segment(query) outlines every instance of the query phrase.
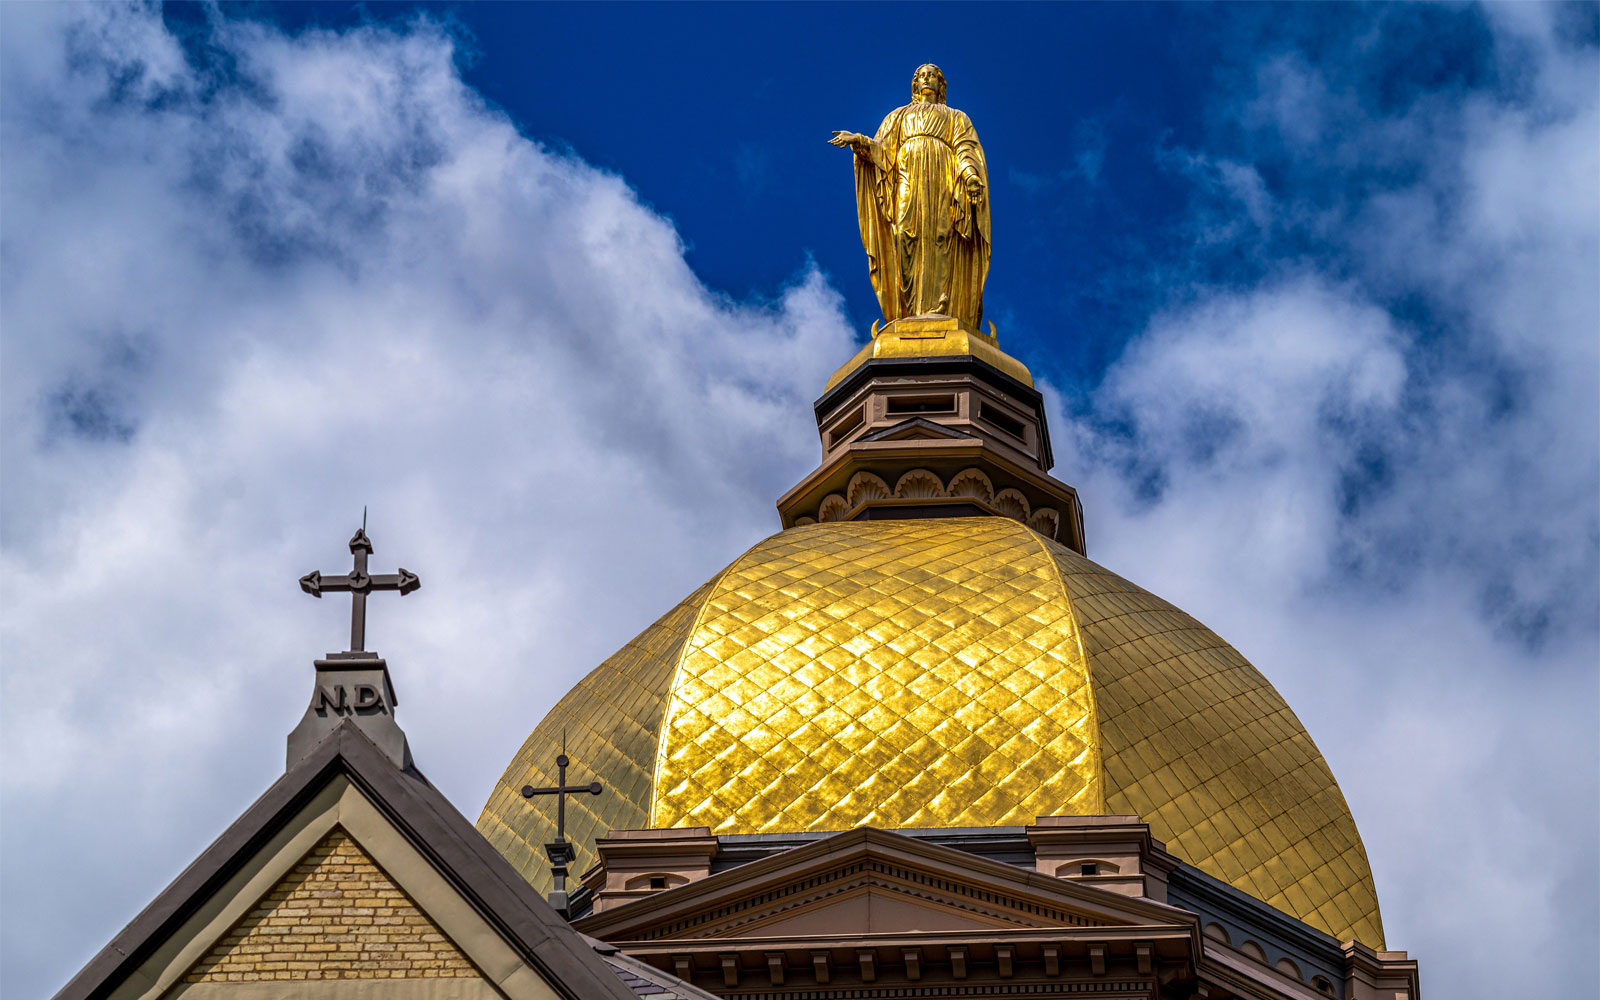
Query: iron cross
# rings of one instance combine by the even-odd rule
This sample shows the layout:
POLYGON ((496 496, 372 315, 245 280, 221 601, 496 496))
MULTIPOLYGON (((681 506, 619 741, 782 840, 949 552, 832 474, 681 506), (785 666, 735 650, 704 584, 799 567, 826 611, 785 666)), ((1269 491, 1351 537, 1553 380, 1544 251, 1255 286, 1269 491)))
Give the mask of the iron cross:
POLYGON ((347 575, 325 578, 316 570, 300 578, 299 583, 303 591, 320 599, 324 591, 334 593, 347 592, 352 593, 351 639, 350 652, 364 652, 365 635, 366 600, 368 593, 376 591, 398 591, 403 597, 421 587, 418 576, 401 567, 396 574, 370 575, 367 570, 368 557, 373 551, 373 546, 363 527, 356 532, 349 542, 349 548, 354 557, 353 570, 347 575))
POLYGON ((569 794, 585 794, 600 795, 604 788, 598 780, 584 786, 567 786, 565 782, 565 771, 570 762, 563 752, 556 759, 558 770, 558 784, 552 787, 535 787, 528 785, 521 789, 522 796, 529 799, 539 795, 555 795, 557 800, 557 833, 555 841, 544 846, 552 864, 552 872, 557 880, 558 890, 564 897, 568 867, 575 858, 575 852, 564 836, 565 796, 569 794))

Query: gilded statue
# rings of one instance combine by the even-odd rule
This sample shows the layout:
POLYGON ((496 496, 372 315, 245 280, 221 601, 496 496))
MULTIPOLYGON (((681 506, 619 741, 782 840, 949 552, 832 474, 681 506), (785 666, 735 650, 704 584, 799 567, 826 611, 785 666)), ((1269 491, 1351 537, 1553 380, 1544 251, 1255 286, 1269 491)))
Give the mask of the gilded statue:
POLYGON ((990 258, 990 216, 986 162, 974 127, 968 115, 946 105, 946 80, 939 67, 925 63, 913 74, 911 102, 889 113, 873 137, 845 131, 834 132, 830 144, 853 149, 860 234, 869 260, 870 277, 886 321, 931 313, 953 317, 981 332, 982 296, 990 258))

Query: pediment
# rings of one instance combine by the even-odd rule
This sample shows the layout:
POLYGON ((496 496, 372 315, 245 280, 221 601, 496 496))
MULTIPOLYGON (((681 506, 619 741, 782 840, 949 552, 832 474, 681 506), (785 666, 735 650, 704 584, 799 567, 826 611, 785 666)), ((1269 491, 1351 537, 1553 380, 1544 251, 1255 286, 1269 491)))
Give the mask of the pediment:
POLYGON ((938 896, 916 896, 895 885, 864 876, 851 885, 841 886, 819 899, 775 907, 765 913, 758 909, 739 920, 732 920, 707 929, 710 937, 748 936, 793 937, 831 934, 857 935, 976 931, 989 931, 1005 928, 1047 926, 1040 922, 1021 919, 1003 909, 963 906, 960 900, 938 896))
POLYGON ((914 417, 862 436, 859 441, 888 441, 926 439, 947 440, 980 440, 975 436, 921 417, 914 417))
POLYGON ((549 1000, 553 997, 633 997, 633 993, 418 772, 401 770, 353 725, 346 721, 273 786, 58 994, 57 1000, 149 1000, 181 994, 190 1000, 249 1000, 274 981, 281 995, 330 1000, 406 988, 408 997, 448 995, 465 1000, 549 1000), (387 955, 381 971, 366 958, 369 948, 387 955), (442 979, 448 991, 432 989, 442 979))
POLYGON ((1161 903, 1127 897, 886 831, 859 828, 589 916, 576 922, 580 931, 609 940, 722 939, 739 937, 794 938, 828 935, 884 935, 1173 923, 1172 910, 1161 903))

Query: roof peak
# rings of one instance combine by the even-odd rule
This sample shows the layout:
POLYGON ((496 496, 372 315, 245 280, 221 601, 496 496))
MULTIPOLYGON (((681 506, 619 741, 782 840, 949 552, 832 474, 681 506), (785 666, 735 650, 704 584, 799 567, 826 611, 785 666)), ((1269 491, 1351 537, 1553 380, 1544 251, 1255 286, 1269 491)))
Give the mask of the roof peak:
POLYGON ((366 598, 371 592, 394 591, 404 597, 420 588, 420 577, 402 567, 394 574, 370 574, 367 560, 375 549, 366 531, 365 509, 362 524, 347 543, 354 561, 350 573, 338 576, 324 576, 316 570, 299 579, 302 591, 320 600, 324 592, 351 594, 351 648, 314 661, 317 673, 311 701, 302 719, 288 737, 287 766, 291 768, 307 756, 345 720, 352 721, 400 768, 412 766, 409 745, 393 714, 398 701, 385 660, 366 648, 366 598))

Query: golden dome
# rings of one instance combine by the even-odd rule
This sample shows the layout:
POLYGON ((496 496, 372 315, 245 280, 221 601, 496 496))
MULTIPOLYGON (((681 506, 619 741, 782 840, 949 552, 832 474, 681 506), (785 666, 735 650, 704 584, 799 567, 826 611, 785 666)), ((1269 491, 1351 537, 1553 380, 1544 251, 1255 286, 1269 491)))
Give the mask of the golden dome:
POLYGON ((1272 686, 1233 648, 1182 611, 1015 521, 996 516, 915 520, 831 522, 792 528, 759 543, 582 680, 537 726, 499 781, 478 822, 479 830, 534 883, 548 889, 549 873, 538 848, 554 834, 554 801, 522 799, 523 784, 554 784, 553 764, 564 731, 577 782, 603 777, 606 794, 568 799, 568 833, 577 846, 576 873, 594 863, 593 841, 610 829, 704 826, 723 834, 844 829, 1022 825, 1051 814, 1137 814, 1182 859, 1316 928, 1382 948, 1381 919, 1365 852, 1338 785, 1309 736, 1272 686))

